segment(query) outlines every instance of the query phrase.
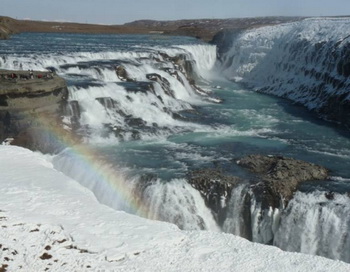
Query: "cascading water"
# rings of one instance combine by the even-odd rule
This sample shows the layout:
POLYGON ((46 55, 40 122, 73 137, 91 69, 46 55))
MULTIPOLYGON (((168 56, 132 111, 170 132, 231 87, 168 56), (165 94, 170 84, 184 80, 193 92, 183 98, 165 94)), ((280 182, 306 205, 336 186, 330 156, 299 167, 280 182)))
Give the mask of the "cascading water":
MULTIPOLYGON (((245 198, 247 197, 248 185, 242 184, 233 190, 231 198, 228 204, 228 209, 225 221, 224 221, 222 229, 225 232, 231 233, 249 239, 251 238, 251 230, 247 230, 247 226, 249 226, 251 222, 247 222, 250 218, 250 214, 246 215, 247 211, 245 209, 247 208, 245 204, 245 198)), ((248 209, 250 208, 248 204, 248 209)))
POLYGON ((257 90, 266 93, 284 97, 301 104, 314 111, 326 118, 349 126, 350 115, 349 108, 350 99, 349 86, 349 68, 348 57, 350 53, 349 27, 350 22, 349 18, 331 18, 327 19, 307 19, 298 22, 275 26, 260 28, 244 32, 237 36, 233 42, 232 48, 221 59, 220 68, 227 78, 246 83, 257 90))
POLYGON ((350 226, 350 219, 348 216, 350 213, 350 205, 349 196, 342 194, 331 194, 331 197, 326 197, 327 193, 316 191, 316 192, 307 194, 298 192, 288 206, 286 210, 282 213, 281 223, 275 235, 274 244, 284 250, 318 255, 350 262, 350 238, 349 234, 350 226))
POLYGON ((121 210, 139 215, 150 219, 166 221, 173 223, 183 229, 190 230, 205 230, 220 231, 216 223, 211 212, 205 205, 200 193, 189 185, 184 179, 174 179, 168 182, 163 182, 158 179, 149 179, 138 176, 130 177, 127 169, 122 170, 114 165, 100 158, 95 158, 91 152, 85 152, 85 160, 81 160, 74 150, 66 150, 52 159, 55 168, 63 172, 93 192, 100 203, 107 205, 117 210, 121 210))
MULTIPOLYGON (((308 92, 290 92, 318 84, 317 77, 324 83, 328 94, 335 90, 342 95, 349 81, 345 77, 346 63, 339 64, 339 56, 345 56, 347 39, 341 32, 347 33, 347 22, 334 30, 338 19, 321 21, 327 28, 321 27, 322 35, 316 33, 316 21, 302 22, 250 30, 237 36, 231 50, 216 63, 216 47, 202 44, 193 39, 169 37, 155 41, 147 36, 42 34, 25 34, 14 37, 15 41, 3 41, 8 48, 1 48, 0 67, 10 69, 45 69, 50 67, 67 80, 70 93, 69 102, 64 120, 67 129, 75 129, 86 140, 82 145, 68 149, 52 159, 55 168, 76 180, 92 191, 100 202, 117 209, 154 219, 172 222, 184 229, 195 230, 203 229, 218 230, 214 217, 199 193, 186 182, 186 173, 194 169, 221 167, 232 174, 246 176, 232 160, 252 153, 281 154, 328 166, 339 179, 332 181, 339 190, 348 191, 350 142, 346 132, 317 121, 305 111, 282 100, 251 92, 244 87, 225 80, 211 81, 208 74, 224 74, 270 93, 281 91, 281 96, 298 97, 299 101, 318 101, 323 95, 312 95, 308 92), (317 70, 334 57, 339 71, 333 68, 317 70), (332 79, 326 80, 326 73, 343 82, 344 89, 332 79), (330 43, 316 45, 326 36, 330 43), (338 48, 334 51, 328 51, 332 44, 338 48), (144 178, 144 173, 152 175, 151 179, 144 178)), ((348 261, 349 240, 347 236, 348 225, 347 196, 336 195, 336 201, 326 199, 321 206, 316 200, 323 197, 313 193, 298 193, 286 208, 263 208, 247 183, 234 188, 227 206, 227 216, 220 229, 258 242, 272 244, 287 250, 308 252, 348 261), (306 232, 308 226, 315 230, 322 225, 322 230, 338 230, 333 239, 340 241, 327 245, 328 240, 306 232), (302 242, 295 237, 300 234, 289 226, 293 224, 303 226, 305 233, 302 242), (337 223, 333 228, 331 217, 337 223), (317 217, 320 207, 324 208, 317 217)))

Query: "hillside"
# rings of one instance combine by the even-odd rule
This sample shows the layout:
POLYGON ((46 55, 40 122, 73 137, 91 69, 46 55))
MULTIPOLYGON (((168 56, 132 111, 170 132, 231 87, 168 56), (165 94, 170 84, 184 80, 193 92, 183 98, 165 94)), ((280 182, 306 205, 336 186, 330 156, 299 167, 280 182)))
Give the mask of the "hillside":
POLYGON ((0 17, 0 39, 8 39, 10 35, 16 33, 17 31, 15 24, 16 20, 13 19, 8 17, 0 17))
POLYGON ((293 21, 300 20, 300 17, 271 17, 249 18, 223 19, 204 19, 188 20, 166 21, 144 20, 136 21, 122 25, 106 25, 86 24, 76 23, 54 22, 35 21, 23 20, 17 20, 7 17, 0 17, 0 38, 3 39, 14 33, 31 32, 60 32, 64 33, 115 34, 151 34, 182 35, 195 37, 206 41, 210 41, 216 33, 224 29, 243 29, 268 25, 273 25, 293 21))

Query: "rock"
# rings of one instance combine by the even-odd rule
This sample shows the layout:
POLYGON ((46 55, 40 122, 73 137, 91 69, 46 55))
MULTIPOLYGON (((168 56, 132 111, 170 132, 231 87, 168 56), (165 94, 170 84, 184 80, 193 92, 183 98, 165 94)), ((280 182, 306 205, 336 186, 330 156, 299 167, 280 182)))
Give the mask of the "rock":
POLYGON ((243 158, 236 163, 241 166, 258 175, 257 178, 261 180, 255 185, 252 188, 258 200, 260 200, 264 208, 265 207, 270 206, 274 208, 281 205, 281 197, 285 204, 291 199, 299 184, 304 181, 323 180, 328 177, 328 170, 324 167, 307 162, 290 158, 279 156, 250 155, 243 158))
POLYGON ((118 65, 115 69, 117 75, 119 79, 123 81, 127 81, 132 82, 136 80, 132 78, 128 75, 128 74, 124 66, 120 65, 118 65))
POLYGON ((231 197, 231 193, 233 188, 237 183, 240 179, 236 177, 232 176, 226 175, 221 171, 217 169, 199 169, 201 170, 196 170, 189 173, 187 179, 191 186, 198 190, 204 199, 206 204, 212 211, 217 222, 221 225, 226 217, 227 207, 228 202, 231 197))
POLYGON ((59 135, 66 138, 68 133, 63 127, 62 117, 67 105, 68 90, 65 81, 61 78, 48 72, 33 72, 33 78, 27 78, 29 72, 23 71, 10 71, 2 70, 0 74, 0 138, 1 142, 7 138, 15 138, 11 144, 22 146, 34 150, 38 150, 42 152, 51 153, 58 150, 60 146, 59 142, 50 132, 54 130, 56 134, 61 129, 59 135), (13 74, 13 78, 8 76, 13 74))
POLYGON ((146 74, 146 78, 150 80, 158 83, 162 88, 166 94, 172 97, 174 97, 174 94, 173 90, 171 90, 169 81, 165 78, 161 76, 160 75, 155 73, 150 73, 152 74, 146 74))
POLYGON ((186 55, 184 54, 179 54, 169 59, 178 67, 181 72, 185 74, 190 84, 194 84, 195 83, 195 79, 197 76, 194 70, 194 61, 192 60, 188 60, 186 55))

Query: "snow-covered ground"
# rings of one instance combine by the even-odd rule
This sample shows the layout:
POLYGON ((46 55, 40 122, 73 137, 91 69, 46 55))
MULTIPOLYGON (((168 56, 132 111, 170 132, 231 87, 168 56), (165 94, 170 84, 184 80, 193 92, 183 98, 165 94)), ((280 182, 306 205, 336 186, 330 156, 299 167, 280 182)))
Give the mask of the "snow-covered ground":
POLYGON ((174 225, 162 222, 152 221, 109 208, 98 203, 93 194, 73 180, 54 169, 44 156, 19 147, 7 146, 0 146, 0 271, 162 271, 294 271, 338 271, 350 271, 350 264, 315 256, 285 252, 275 247, 252 243, 242 238, 227 234, 203 231, 181 231, 174 225))

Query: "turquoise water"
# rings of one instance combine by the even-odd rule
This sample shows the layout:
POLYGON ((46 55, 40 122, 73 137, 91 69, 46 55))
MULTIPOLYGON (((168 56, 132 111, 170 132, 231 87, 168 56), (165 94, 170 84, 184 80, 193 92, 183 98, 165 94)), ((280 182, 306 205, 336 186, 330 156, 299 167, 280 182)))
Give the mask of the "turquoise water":
MULTIPOLYGON (((232 174, 246 177, 250 175, 235 165, 235 161, 243 156, 251 154, 276 154, 304 160, 319 164, 328 168, 335 179, 317 183, 317 188, 323 187, 334 190, 350 191, 350 135, 349 131, 319 119, 305 109, 286 100, 257 93, 235 83, 223 80, 205 78, 209 81, 204 87, 211 90, 214 95, 223 99, 221 104, 206 103, 195 105, 196 113, 182 112, 189 118, 187 122, 199 125, 197 129, 186 129, 160 137, 155 137, 149 140, 112 141, 96 145, 96 149, 104 156, 117 165, 129 169, 131 173, 156 173, 163 181, 186 176, 189 170, 205 167, 219 167, 232 174)), ((204 44, 200 41, 186 37, 163 37, 143 35, 96 35, 44 34, 26 34, 16 35, 6 41, 0 41, 0 53, 2 57, 1 68, 16 68, 23 64, 25 69, 34 65, 43 69, 53 66, 59 68, 65 65, 84 67, 105 67, 109 68, 118 60, 110 59, 97 59, 96 55, 91 57, 84 55, 85 60, 69 58, 67 56, 81 53, 126 52, 144 52, 150 48, 155 51, 159 48, 165 48, 175 45, 204 44)), ((60 74, 67 79, 71 89, 84 81, 88 82, 96 80, 89 75, 81 78, 64 73, 60 74)), ((104 82, 99 79, 102 86, 104 82)))
MULTIPOLYGON (((214 93, 225 101, 221 104, 211 104, 202 106, 197 109, 199 113, 191 120, 210 127, 211 131, 193 132, 186 132, 170 136, 165 139, 153 141, 134 141, 101 148, 101 151, 121 165, 132 167, 137 173, 157 173, 162 179, 167 180, 176 177, 184 177, 189 170, 204 167, 219 167, 235 175, 246 177, 250 175, 235 165, 235 161, 246 155, 253 154, 270 154, 281 155, 311 162, 322 165, 328 168, 331 176, 344 178, 311 183, 312 188, 346 191, 350 191, 350 139, 349 131, 319 119, 301 106, 291 104, 289 101, 250 91, 234 83, 225 81, 219 82, 215 81, 212 85, 219 85, 220 89, 213 87, 214 93)), ((305 189, 310 190, 307 183, 305 189)))

